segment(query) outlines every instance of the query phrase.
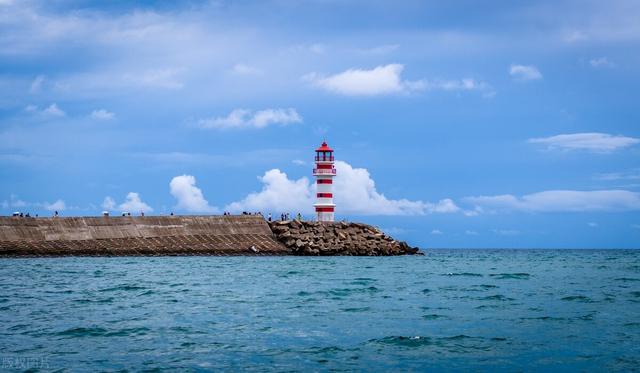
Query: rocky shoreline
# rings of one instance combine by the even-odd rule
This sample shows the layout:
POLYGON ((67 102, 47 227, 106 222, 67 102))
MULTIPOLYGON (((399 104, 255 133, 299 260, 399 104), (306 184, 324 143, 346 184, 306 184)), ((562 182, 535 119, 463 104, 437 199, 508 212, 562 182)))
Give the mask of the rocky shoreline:
POLYGON ((407 255, 423 255, 417 247, 412 247, 403 241, 397 241, 377 228, 366 224, 345 222, 321 222, 291 220, 293 221, 281 221, 269 222, 269 225, 277 240, 286 246, 294 255, 311 256, 384 256, 407 255))

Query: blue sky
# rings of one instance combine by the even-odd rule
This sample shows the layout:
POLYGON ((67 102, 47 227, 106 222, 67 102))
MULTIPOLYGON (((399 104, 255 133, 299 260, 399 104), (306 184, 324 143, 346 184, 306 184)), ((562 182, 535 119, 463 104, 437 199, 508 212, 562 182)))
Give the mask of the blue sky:
POLYGON ((633 1, 437 2, 423 1, 241 1, 128 2, 0 0, 0 214, 22 211, 48 216, 56 209, 64 215, 98 215, 102 210, 159 213, 210 214, 225 211, 302 212, 310 217, 314 191, 311 173, 313 150, 326 138, 340 160, 335 188, 337 217, 379 225, 395 236, 423 247, 482 247, 637 248, 640 243, 640 118, 637 89, 640 76, 640 3, 633 1))

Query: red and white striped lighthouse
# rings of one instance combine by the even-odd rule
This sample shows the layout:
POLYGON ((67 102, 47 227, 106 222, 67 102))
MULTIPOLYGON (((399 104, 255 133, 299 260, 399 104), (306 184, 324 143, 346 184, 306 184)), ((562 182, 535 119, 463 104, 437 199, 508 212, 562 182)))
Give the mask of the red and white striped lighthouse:
POLYGON ((316 166, 313 171, 313 175, 317 178, 317 189, 316 202, 314 205, 317 216, 317 220, 323 222, 333 222, 335 205, 333 202, 333 179, 336 175, 336 171, 334 167, 334 160, 333 151, 328 145, 324 141, 321 146, 316 149, 316 153, 315 162, 316 166))

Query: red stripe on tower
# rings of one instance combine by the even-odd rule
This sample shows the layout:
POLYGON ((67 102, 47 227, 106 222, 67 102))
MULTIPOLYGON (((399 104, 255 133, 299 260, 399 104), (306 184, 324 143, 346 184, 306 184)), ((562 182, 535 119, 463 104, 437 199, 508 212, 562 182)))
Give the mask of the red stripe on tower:
POLYGON ((333 194, 331 193, 317 193, 317 197, 320 198, 332 198, 333 196, 333 194))
POLYGON ((334 212, 334 207, 316 207, 316 212, 334 212))
POLYGON ((318 179, 317 182, 317 184, 332 184, 332 180, 330 179, 318 179))

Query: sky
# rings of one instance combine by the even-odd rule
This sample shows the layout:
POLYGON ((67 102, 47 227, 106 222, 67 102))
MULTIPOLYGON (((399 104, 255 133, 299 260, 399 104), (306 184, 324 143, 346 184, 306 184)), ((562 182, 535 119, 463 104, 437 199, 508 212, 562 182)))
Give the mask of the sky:
POLYGON ((334 186, 336 218, 373 224, 415 246, 461 248, 640 248, 640 21, 639 1, 349 1, 327 0, 291 1, 168 1, 0 0, 0 215, 18 211, 50 217, 56 210, 63 216, 98 215, 107 210, 114 214, 214 214, 249 211, 300 213, 313 219, 314 180, 312 174, 314 150, 325 139, 335 151, 337 174, 334 186))

